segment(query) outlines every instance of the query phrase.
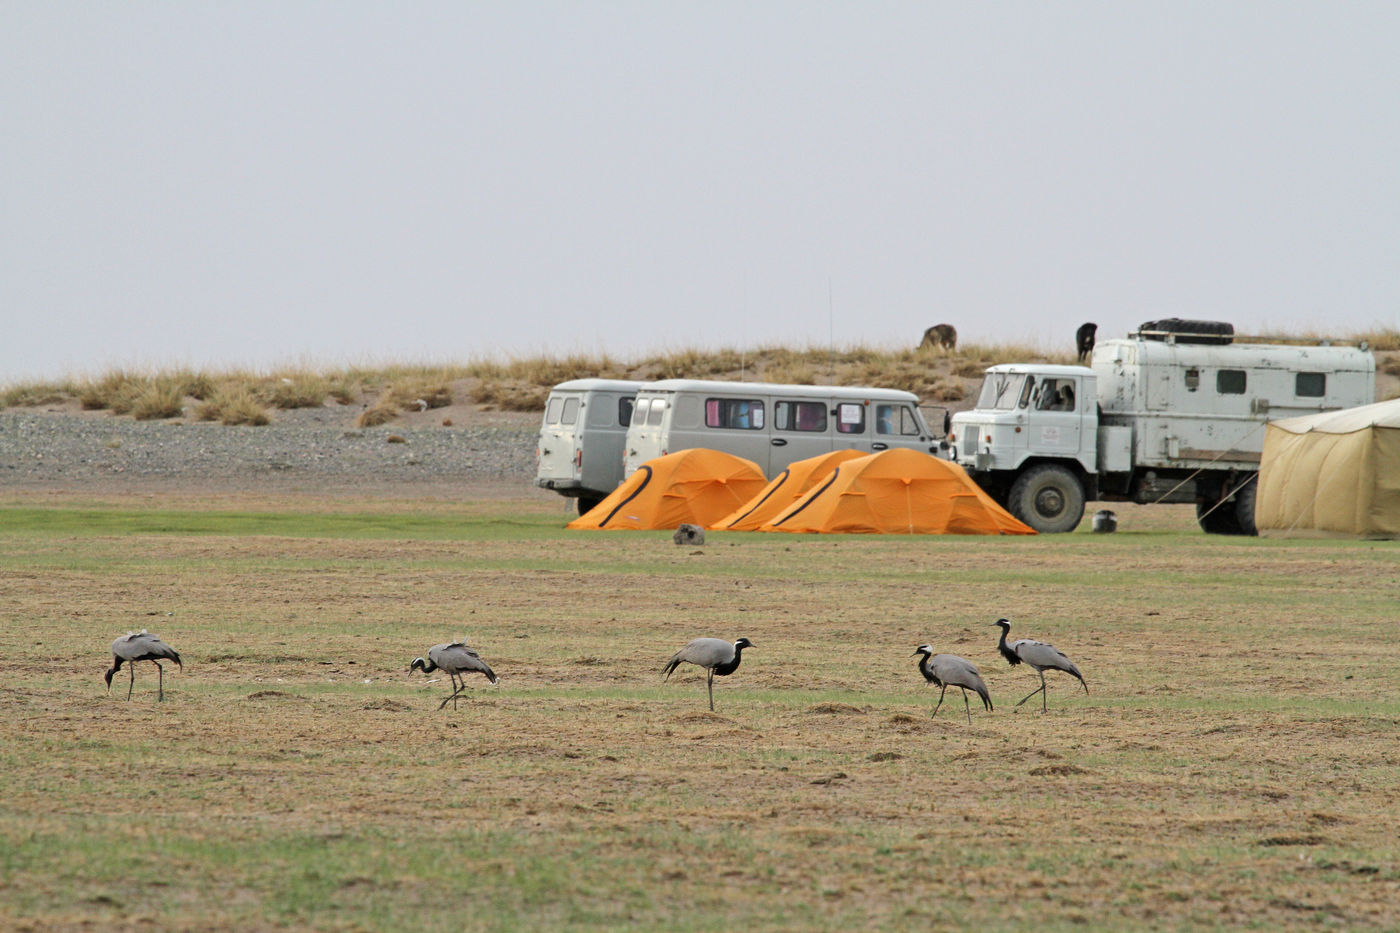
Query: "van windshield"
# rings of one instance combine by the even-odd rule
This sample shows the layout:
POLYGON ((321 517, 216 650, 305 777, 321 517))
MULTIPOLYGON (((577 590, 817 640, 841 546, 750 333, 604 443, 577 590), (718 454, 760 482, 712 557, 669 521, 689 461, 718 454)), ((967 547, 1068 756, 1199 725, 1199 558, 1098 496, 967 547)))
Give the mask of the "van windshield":
POLYGON ((978 410, 1012 410, 1016 408, 1027 376, 1023 374, 993 373, 986 376, 976 406, 978 410))

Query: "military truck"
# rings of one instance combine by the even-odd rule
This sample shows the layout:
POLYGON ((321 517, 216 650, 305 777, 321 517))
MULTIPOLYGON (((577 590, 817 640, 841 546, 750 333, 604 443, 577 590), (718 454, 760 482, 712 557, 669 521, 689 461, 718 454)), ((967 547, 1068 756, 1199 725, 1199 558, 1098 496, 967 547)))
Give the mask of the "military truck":
POLYGON ((1090 366, 1006 363, 988 368, 974 409, 952 415, 947 454, 1003 506, 1039 532, 1070 532, 1079 525, 1086 500, 1195 504, 1199 524, 1207 533, 1253 535, 1255 487, 1266 421, 1366 404, 1374 400, 1375 360, 1365 347, 1236 343, 1229 323, 1171 320, 1147 323, 1126 338, 1101 341, 1093 350, 1090 366))

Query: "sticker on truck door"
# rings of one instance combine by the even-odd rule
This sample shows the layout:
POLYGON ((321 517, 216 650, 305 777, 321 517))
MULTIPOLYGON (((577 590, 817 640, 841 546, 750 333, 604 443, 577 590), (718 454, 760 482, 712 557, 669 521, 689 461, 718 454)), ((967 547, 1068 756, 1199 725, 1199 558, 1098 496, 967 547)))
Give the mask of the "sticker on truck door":
POLYGON ((1060 428, 1057 426, 1042 426, 1040 432, 1040 439, 1043 444, 1050 445, 1058 445, 1061 439, 1060 428))

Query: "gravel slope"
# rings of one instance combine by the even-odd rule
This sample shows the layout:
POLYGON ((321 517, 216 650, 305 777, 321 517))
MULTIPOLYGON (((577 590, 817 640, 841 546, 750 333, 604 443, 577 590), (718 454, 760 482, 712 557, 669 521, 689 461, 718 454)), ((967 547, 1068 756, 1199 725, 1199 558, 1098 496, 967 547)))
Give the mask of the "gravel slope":
POLYGON ((539 415, 527 413, 493 413, 482 415, 459 410, 444 427, 442 410, 420 419, 363 430, 353 427, 353 412, 329 407, 278 413, 273 424, 254 428, 195 422, 140 422, 104 413, 11 409, 0 411, 0 489, 88 489, 94 491, 169 489, 191 490, 304 491, 331 494, 358 492, 418 494, 447 492, 455 487, 485 485, 523 492, 532 491, 539 415))

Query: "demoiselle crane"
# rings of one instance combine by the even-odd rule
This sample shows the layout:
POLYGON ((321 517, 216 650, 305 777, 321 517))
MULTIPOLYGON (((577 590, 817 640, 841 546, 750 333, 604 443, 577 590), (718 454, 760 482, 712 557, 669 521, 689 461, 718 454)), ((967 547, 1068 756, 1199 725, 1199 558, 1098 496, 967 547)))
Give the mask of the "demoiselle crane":
POLYGON ((158 701, 163 699, 163 668, 159 660, 173 660, 182 671, 182 664, 179 654, 159 638, 143 629, 140 633, 130 632, 114 641, 111 648, 114 659, 113 667, 105 672, 105 680, 110 695, 112 679, 124 663, 128 665, 129 677, 128 701, 130 700, 134 686, 134 666, 137 661, 151 661, 158 669, 158 701))
POLYGON ((419 657, 412 661, 409 670, 421 670, 426 674, 440 669, 448 673, 454 688, 453 692, 440 704, 439 710, 443 709, 450 700, 457 710, 457 698, 465 688, 465 673, 482 673, 492 685, 498 684, 499 679, 478 653, 462 641, 432 646, 427 653, 427 659, 419 657))
POLYGON ((690 663, 707 669, 707 687, 710 711, 714 711, 713 698, 713 679, 716 675, 727 676, 740 666, 742 649, 754 646, 745 636, 732 643, 719 638, 696 638, 671 657, 664 668, 666 681, 681 662, 690 663))
POLYGON ((939 701, 931 715, 935 717, 941 705, 948 686, 957 686, 962 692, 969 724, 971 723, 970 708, 967 697, 967 689, 975 691, 982 700, 987 711, 993 711, 993 706, 988 691, 977 667, 965 658, 949 654, 934 654, 931 645, 926 644, 918 647, 913 654, 922 656, 918 666, 926 681, 941 687, 939 701))
POLYGON ((1018 707, 1039 692, 1042 696, 1042 709, 1046 711, 1047 688, 1044 674, 1044 670, 1058 670, 1069 674, 1079 680, 1087 695, 1089 691, 1080 671, 1070 659, 1052 645, 1032 639, 1019 639, 1008 644, 1007 637, 1010 626, 1009 620, 1004 618, 992 624, 1002 628, 998 649, 1012 667, 1023 662, 1035 669, 1040 676, 1041 686, 1017 703, 1018 707))

